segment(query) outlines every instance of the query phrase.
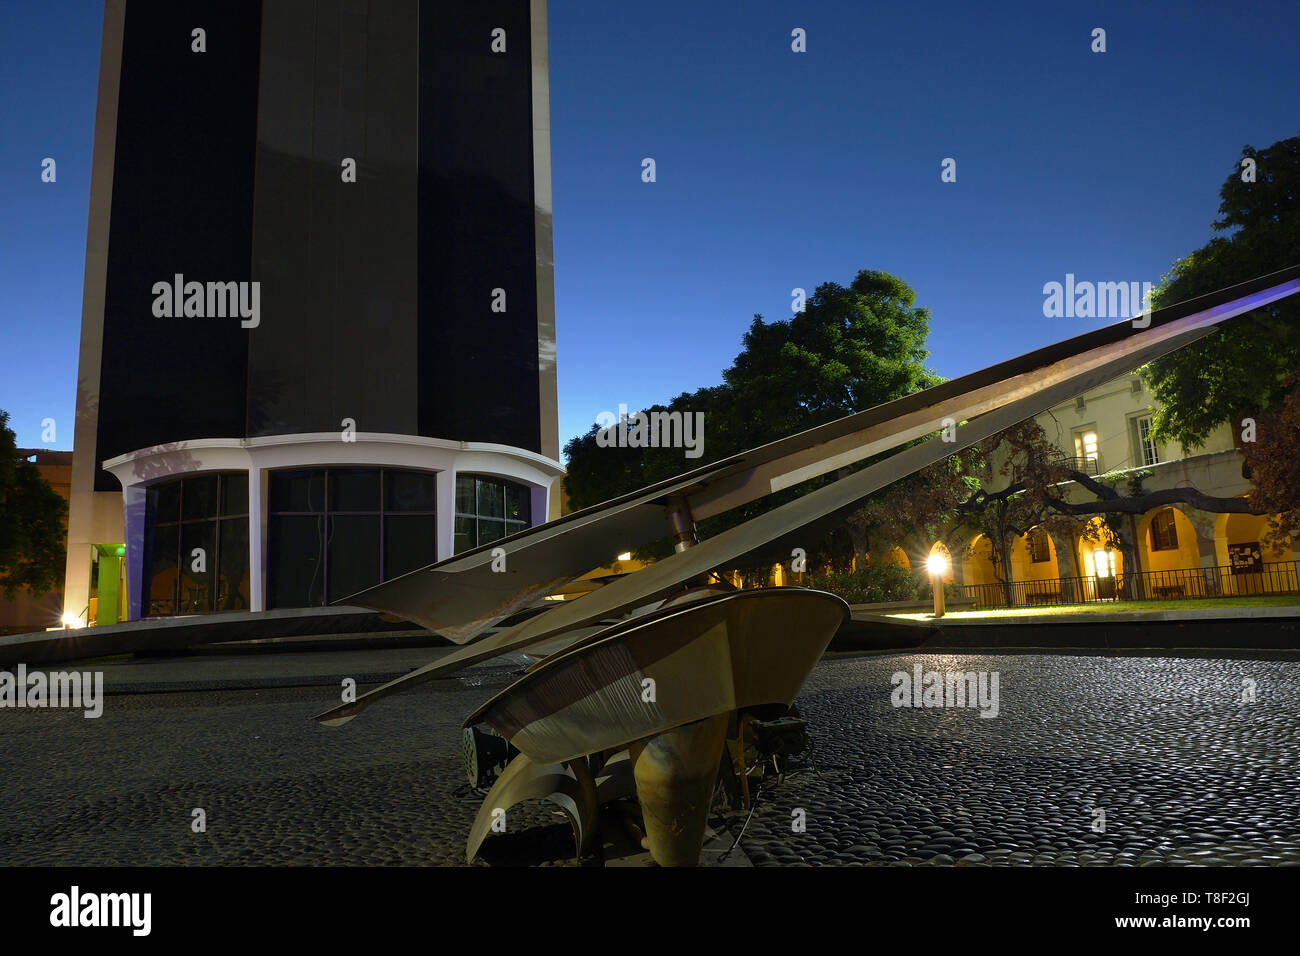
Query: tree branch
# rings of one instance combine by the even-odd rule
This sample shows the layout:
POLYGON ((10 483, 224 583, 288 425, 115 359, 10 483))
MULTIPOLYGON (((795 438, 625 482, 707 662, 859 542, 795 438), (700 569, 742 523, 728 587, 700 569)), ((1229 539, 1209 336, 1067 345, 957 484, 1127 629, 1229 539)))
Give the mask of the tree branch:
POLYGON ((1123 497, 1113 494, 1105 500, 1079 503, 1060 501, 1053 502, 1053 507, 1065 513, 1075 515, 1088 515, 1110 513, 1141 515, 1153 508, 1177 504, 1185 504, 1212 513, 1263 514, 1267 512, 1253 508, 1249 498, 1222 498, 1208 495, 1194 488, 1172 488, 1153 491, 1139 496, 1123 497))

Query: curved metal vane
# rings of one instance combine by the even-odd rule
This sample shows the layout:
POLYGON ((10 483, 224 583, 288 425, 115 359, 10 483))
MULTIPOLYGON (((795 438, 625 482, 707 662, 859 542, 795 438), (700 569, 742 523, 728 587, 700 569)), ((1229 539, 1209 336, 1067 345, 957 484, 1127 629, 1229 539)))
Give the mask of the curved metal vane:
POLYGON ((567 766, 556 763, 540 764, 521 753, 508 764, 485 798, 471 827, 467 842, 466 862, 473 862, 483 841, 495 827, 508 827, 508 810, 526 800, 548 800, 561 808, 569 819, 575 838, 575 855, 580 857, 586 852, 595 828, 598 807, 596 785, 585 762, 575 761, 567 766))

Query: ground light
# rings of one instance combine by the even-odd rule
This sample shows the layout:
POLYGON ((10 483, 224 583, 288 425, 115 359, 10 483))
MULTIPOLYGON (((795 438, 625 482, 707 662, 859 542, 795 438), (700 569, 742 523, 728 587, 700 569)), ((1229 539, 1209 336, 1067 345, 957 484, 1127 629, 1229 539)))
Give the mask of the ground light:
POLYGON ((927 566, 931 579, 932 589, 934 597, 934 617, 943 617, 945 613, 944 579, 948 570, 948 561, 946 556, 941 553, 932 553, 928 559, 927 566))
POLYGON ((79 616, 71 612, 63 614, 62 623, 65 628, 80 628, 84 626, 79 616))

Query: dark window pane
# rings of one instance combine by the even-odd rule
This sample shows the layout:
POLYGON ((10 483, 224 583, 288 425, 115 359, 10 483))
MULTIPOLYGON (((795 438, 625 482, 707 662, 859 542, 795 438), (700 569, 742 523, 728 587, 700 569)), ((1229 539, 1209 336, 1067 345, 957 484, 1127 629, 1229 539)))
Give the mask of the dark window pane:
POLYGON ((1166 509, 1156 514, 1150 528, 1152 550, 1177 550, 1178 546, 1175 515, 1173 509, 1166 509))
POLYGON ((222 516, 237 515, 246 515, 248 511, 248 473, 229 473, 220 476, 221 484, 221 505, 220 512, 222 516))
POLYGON ((455 520, 454 539, 454 553, 458 554, 468 550, 472 550, 477 544, 475 529, 475 519, 471 517, 457 516, 455 520))
POLYGON ((476 513, 475 480, 474 476, 458 475, 456 479, 456 512, 461 514, 472 515, 476 513))
POLYGON ((325 503, 324 496, 324 472, 320 470, 273 471, 270 476, 269 501, 270 512, 323 512, 325 503))
POLYGON ((1050 550, 1047 533, 1040 528, 1035 528, 1028 534, 1028 546, 1032 563, 1042 563, 1050 560, 1050 550))
POLYGON ((292 607, 315 606, 324 604, 325 588, 323 518, 309 515, 278 516, 273 514, 268 521, 268 562, 267 601, 268 607, 292 607))
POLYGON ((384 576, 387 580, 436 562, 436 518, 432 515, 390 515, 385 518, 384 551, 384 576))
POLYGON ((522 522, 508 521, 506 523, 506 536, 516 534, 526 529, 528 525, 522 522))
POLYGON ((330 517, 329 550, 329 583, 327 599, 333 601, 380 583, 380 528, 378 516, 345 515, 330 517))
POLYGON ((217 475, 206 475, 198 477, 184 479, 182 483, 182 498, 183 520, 210 518, 216 517, 217 495, 217 475))
POLYGON ((505 524, 503 520, 481 518, 478 522, 478 539, 481 546, 505 536, 505 524))
POLYGON ((505 516, 511 520, 528 521, 530 509, 530 497, 529 490, 522 486, 508 482, 505 486, 505 516))
POLYGON ((157 523, 173 523, 179 520, 180 486, 180 481, 173 481, 152 486, 148 489, 149 507, 157 523))
POLYGON ((248 519, 244 517, 219 521, 219 572, 217 584, 216 609, 220 611, 249 610, 251 606, 250 599, 249 545, 248 534, 248 519))
POLYGON ((486 479, 478 479, 478 509, 476 513, 480 516, 499 518, 504 516, 504 489, 502 483, 486 479))
POLYGON ((214 609, 214 597, 216 574, 216 521, 204 521, 184 524, 181 528, 180 579, 180 614, 208 613, 214 609))
POLYGON ((329 474, 330 486, 329 508, 330 512, 378 512, 380 508, 380 474, 378 470, 331 470, 329 474))
POLYGON ((436 506, 436 475, 431 473, 396 471, 385 472, 386 489, 385 511, 434 511, 436 506))
POLYGON ((149 616, 166 616, 175 614, 178 579, 178 563, 179 529, 177 525, 155 527, 148 549, 145 572, 146 582, 144 615, 149 616))

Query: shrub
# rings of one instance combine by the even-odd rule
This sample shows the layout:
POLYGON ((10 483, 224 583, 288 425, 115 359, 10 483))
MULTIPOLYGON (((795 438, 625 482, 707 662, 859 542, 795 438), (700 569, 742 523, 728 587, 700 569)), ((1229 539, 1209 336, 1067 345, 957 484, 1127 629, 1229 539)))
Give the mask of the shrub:
POLYGON ((919 581, 908 569, 899 565, 883 563, 879 564, 865 564, 852 571, 833 571, 821 574, 809 574, 805 582, 809 587, 834 593, 850 604, 858 604, 921 600, 932 596, 927 582, 919 581))

